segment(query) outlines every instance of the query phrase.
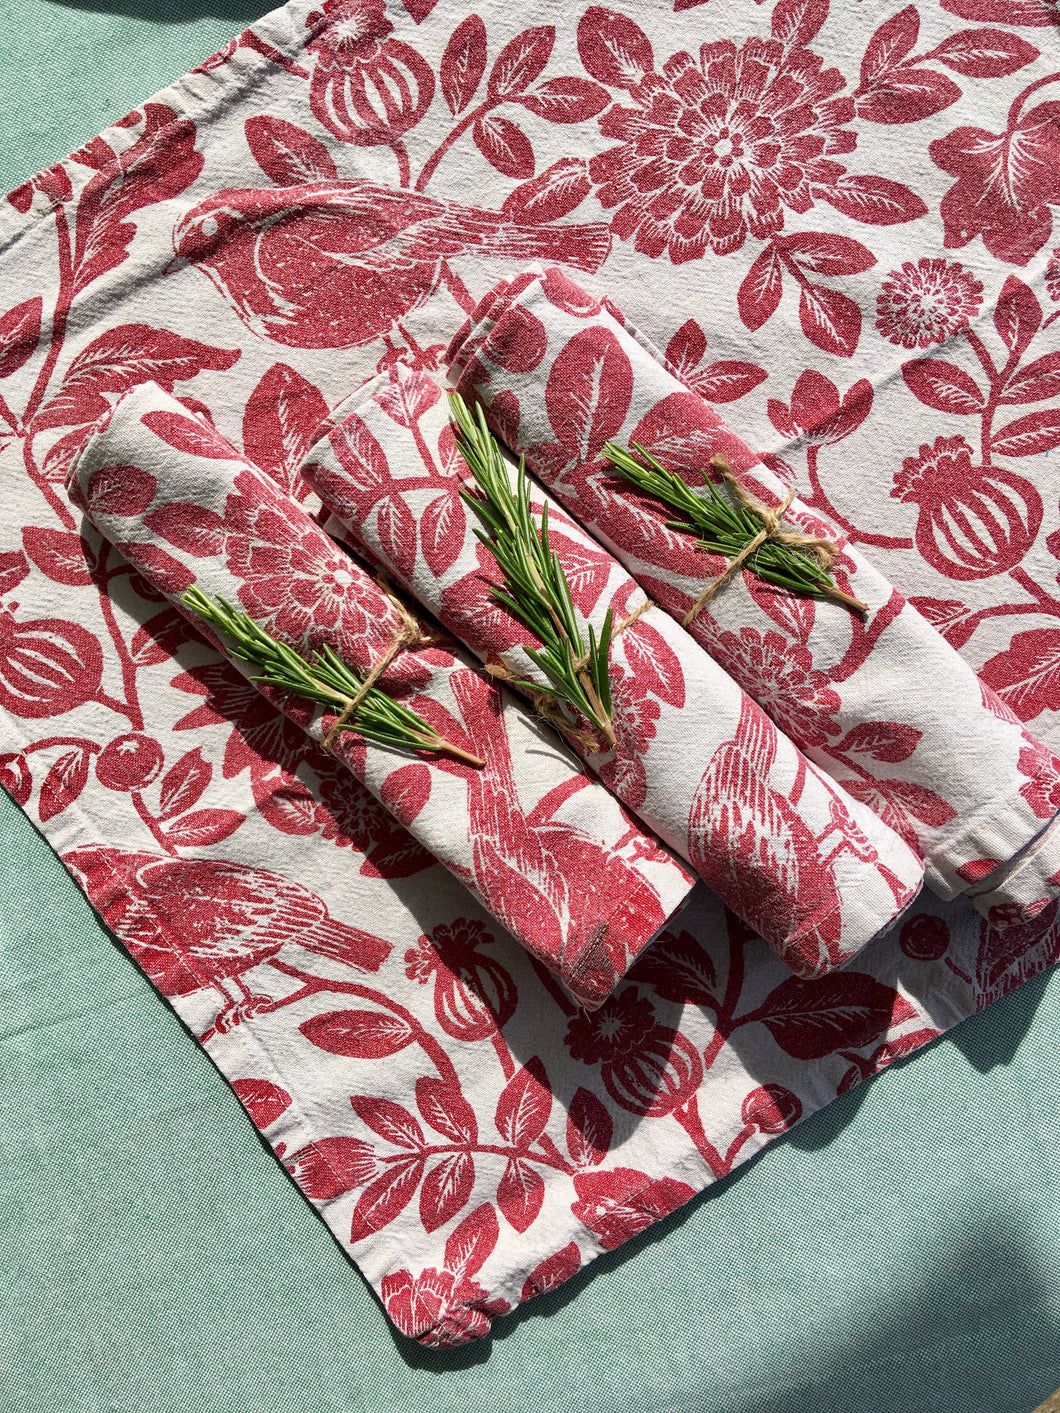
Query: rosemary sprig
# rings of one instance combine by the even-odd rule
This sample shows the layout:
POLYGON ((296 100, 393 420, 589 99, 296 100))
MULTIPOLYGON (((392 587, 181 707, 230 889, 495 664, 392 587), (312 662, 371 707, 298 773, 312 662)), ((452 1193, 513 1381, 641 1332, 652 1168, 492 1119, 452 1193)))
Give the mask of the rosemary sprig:
POLYGON ((341 715, 354 707, 348 720, 341 723, 340 730, 354 730, 366 738, 388 746, 445 753, 473 766, 484 766, 484 760, 471 755, 440 736, 421 717, 372 684, 361 697, 365 679, 358 677, 326 643, 308 660, 271 635, 244 612, 237 609, 221 596, 210 597, 195 585, 185 592, 180 603, 220 631, 231 644, 233 652, 241 659, 263 670, 251 680, 291 692, 341 715))
MULTIPOLYGON (((694 489, 663 465, 636 441, 631 444, 638 456, 613 441, 604 445, 603 454, 616 470, 640 490, 679 512, 685 518, 666 521, 667 526, 696 536, 699 547, 733 561, 763 529, 762 517, 748 506, 730 503, 704 473, 705 490, 694 489)), ((815 553, 767 537, 749 557, 745 566, 765 581, 797 594, 835 600, 862 613, 868 606, 839 589, 815 553)))
POLYGON ((514 480, 479 406, 474 414, 458 394, 449 393, 449 406, 458 431, 458 447, 476 482, 475 490, 461 489, 461 496, 482 523, 475 533, 496 560, 504 576, 504 587, 496 587, 493 598, 528 628, 542 644, 542 649, 525 648, 551 685, 518 679, 512 684, 531 693, 544 693, 574 708, 613 748, 616 738, 611 722, 609 662, 613 617, 609 609, 597 637, 592 624, 581 625, 559 557, 550 547, 547 505, 543 509, 539 526, 531 511, 529 481, 522 456, 514 480))

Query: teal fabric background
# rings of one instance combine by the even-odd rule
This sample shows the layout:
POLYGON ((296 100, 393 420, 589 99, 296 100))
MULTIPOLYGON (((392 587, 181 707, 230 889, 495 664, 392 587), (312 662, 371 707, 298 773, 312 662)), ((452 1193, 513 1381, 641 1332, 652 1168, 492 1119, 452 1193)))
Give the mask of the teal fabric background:
MULTIPOLYGON (((233 1095, 169 1009, 100 925, 48 847, 16 807, 0 796, 0 1228, 0 1410, 24 1413, 452 1413, 1028 1413, 1060 1383, 1060 979, 1042 977, 806 1123, 712 1193, 495 1329, 492 1341, 436 1356, 395 1336, 372 1295, 256 1136, 233 1095)), ((257 0, 1 0, 0 101, 5 131, 0 182, 9 187, 66 152, 200 60, 256 16, 257 0)))

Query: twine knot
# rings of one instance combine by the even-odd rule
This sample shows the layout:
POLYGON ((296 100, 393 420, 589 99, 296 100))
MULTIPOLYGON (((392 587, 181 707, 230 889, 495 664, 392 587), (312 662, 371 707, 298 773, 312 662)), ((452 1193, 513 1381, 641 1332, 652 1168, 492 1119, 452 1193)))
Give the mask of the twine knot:
POLYGON ((781 523, 797 492, 790 490, 778 507, 772 508, 760 502, 744 488, 727 459, 722 454, 715 454, 709 463, 730 489, 739 506, 758 515, 763 527, 727 565, 721 573, 709 582, 700 596, 680 621, 686 628, 710 602, 738 573, 764 543, 770 541, 785 547, 804 551, 812 555, 826 572, 832 568, 839 556, 839 548, 829 539, 782 530, 781 523))

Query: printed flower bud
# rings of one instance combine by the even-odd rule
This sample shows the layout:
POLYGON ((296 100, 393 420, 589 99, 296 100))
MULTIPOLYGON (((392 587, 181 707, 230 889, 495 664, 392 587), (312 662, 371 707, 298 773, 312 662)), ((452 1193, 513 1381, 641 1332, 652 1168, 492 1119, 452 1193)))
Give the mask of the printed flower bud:
POLYGON ((1005 572, 1019 564, 1035 540, 1044 511, 1040 495, 1029 481, 996 465, 988 468, 972 465, 972 448, 964 437, 938 437, 932 446, 922 445, 917 455, 904 460, 891 493, 895 499, 920 505, 915 537, 918 549, 925 560, 940 573, 954 580, 975 580, 1005 572))
POLYGON ((913 960, 932 961, 941 958, 947 950, 950 940, 948 924, 941 918, 927 914, 917 914, 905 922, 900 931, 899 944, 903 952, 913 960))
POLYGON ((745 1125, 752 1126, 764 1134, 771 1135, 781 1134, 794 1125, 802 1116, 802 1104, 798 1097, 784 1086, 777 1084, 768 1084, 754 1089, 744 1099, 741 1108, 741 1116, 745 1125))
POLYGON ((102 750, 96 765, 96 774, 101 784, 112 790, 126 792, 144 788, 157 777, 164 763, 163 751, 156 741, 142 733, 132 732, 115 738, 102 750))
POLYGON ((102 678, 102 651, 96 638, 79 624, 55 619, 44 619, 19 622, 11 611, 0 613, 0 705, 21 718, 44 718, 70 711, 95 697, 102 678))
POLYGON ((631 1113, 647 1117, 658 1117, 668 1114, 687 1101, 702 1080, 702 1063, 697 1049, 686 1036, 667 1027, 655 1025, 635 1049, 601 1065, 601 1078, 607 1092, 616 1103, 631 1113))
POLYGON ((422 984, 435 980, 434 1005, 436 1018, 444 1031, 453 1038, 470 1042, 490 1037, 511 1018, 516 1006, 517 996, 511 977, 501 964, 478 950, 478 944, 493 942, 493 938, 481 922, 459 919, 450 925, 438 925, 430 936, 421 936, 417 947, 405 952, 406 976, 422 984))
POLYGON ((324 25, 308 46, 317 57, 310 88, 310 105, 315 117, 340 140, 360 146, 383 145, 394 142, 418 122, 432 102, 435 78, 429 64, 407 43, 388 37, 393 29, 380 0, 328 0, 323 9, 308 16, 308 23, 324 25))

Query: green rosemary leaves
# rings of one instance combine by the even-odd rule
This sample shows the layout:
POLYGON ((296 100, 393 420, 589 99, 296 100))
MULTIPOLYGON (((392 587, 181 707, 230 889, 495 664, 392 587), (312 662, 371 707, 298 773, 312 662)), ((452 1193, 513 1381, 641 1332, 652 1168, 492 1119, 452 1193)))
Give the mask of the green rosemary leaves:
POLYGON ((444 753, 475 767, 485 763, 441 737, 419 715, 392 699, 382 690, 354 673, 326 643, 308 660, 272 636, 245 613, 220 596, 210 597, 194 585, 183 596, 180 603, 222 633, 237 657, 263 670, 251 680, 293 693, 339 714, 338 729, 355 731, 366 738, 387 746, 444 753))
POLYGON ((504 585, 497 587, 492 597, 530 630, 542 645, 541 649, 525 648, 550 685, 513 678, 511 684, 533 695, 543 693, 571 707, 612 748, 616 742, 611 719, 609 653, 612 635, 612 615, 609 610, 597 637, 592 625, 580 623, 569 585, 556 553, 550 548, 547 505, 537 525, 530 504, 530 484, 522 457, 514 480, 498 444, 488 428, 481 406, 473 413, 458 394, 449 393, 449 404, 457 429, 459 450, 475 479, 475 490, 461 489, 461 496, 482 524, 475 534, 492 554, 503 573, 504 585))
POLYGON ((668 469, 637 442, 632 443, 636 456, 615 442, 606 443, 602 452, 618 473, 646 494, 679 512, 682 518, 666 521, 669 527, 695 536, 701 548, 747 568, 764 581, 797 594, 833 600, 862 613, 868 606, 837 588, 828 571, 836 557, 835 547, 825 540, 778 530, 778 514, 758 505, 743 489, 727 465, 717 457, 718 466, 734 493, 734 504, 721 494, 704 470, 704 489, 694 489, 668 469), (760 539, 749 554, 747 548, 760 539))

